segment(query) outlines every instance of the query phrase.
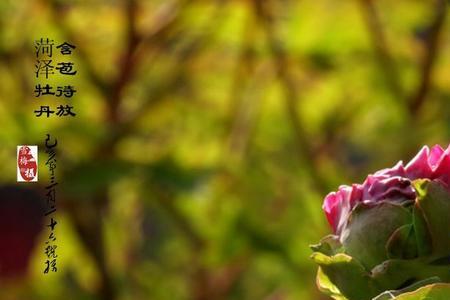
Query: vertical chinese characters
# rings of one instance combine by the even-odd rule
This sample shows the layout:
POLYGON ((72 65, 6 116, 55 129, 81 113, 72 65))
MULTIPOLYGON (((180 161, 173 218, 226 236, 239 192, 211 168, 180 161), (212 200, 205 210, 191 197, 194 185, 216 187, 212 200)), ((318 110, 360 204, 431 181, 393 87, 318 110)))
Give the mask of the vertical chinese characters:
POLYGON ((56 210, 56 187, 58 183, 56 179, 56 148, 58 143, 56 139, 52 140, 51 136, 47 134, 45 144, 47 156, 47 160, 45 164, 49 172, 50 177, 48 185, 45 187, 46 193, 46 207, 45 216, 50 219, 46 226, 49 228, 50 233, 45 243, 45 250, 44 252, 46 256, 44 274, 48 274, 50 272, 57 272, 57 258, 58 256, 56 252, 57 245, 56 244, 56 239, 55 228, 58 223, 55 216, 56 210))
MULTIPOLYGON (((62 79, 66 76, 73 76, 78 74, 73 62, 67 60, 67 56, 71 55, 76 46, 66 42, 55 46, 55 41, 48 38, 41 38, 35 41, 36 60, 35 69, 35 75, 38 81, 35 86, 34 95, 37 98, 42 98, 53 97, 61 99, 71 100, 71 99, 77 91, 73 85, 64 83, 63 85, 54 86, 47 82, 51 76, 61 76, 62 79), (54 54, 61 56, 61 61, 54 61, 54 54)), ((72 117, 76 116, 73 105, 69 104, 49 105, 46 102, 45 105, 41 105, 38 109, 34 111, 36 117, 44 117, 48 118, 52 116, 63 117, 72 117)))

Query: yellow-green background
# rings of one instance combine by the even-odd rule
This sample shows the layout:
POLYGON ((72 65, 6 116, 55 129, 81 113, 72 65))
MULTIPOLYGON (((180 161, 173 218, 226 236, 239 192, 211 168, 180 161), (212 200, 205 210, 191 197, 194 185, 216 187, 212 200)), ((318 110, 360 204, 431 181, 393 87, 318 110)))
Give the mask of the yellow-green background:
MULTIPOLYGON (((187 299, 200 300, 241 299, 258 300, 323 299, 315 285, 316 266, 311 262, 309 246, 331 231, 321 210, 323 196, 343 183, 362 182, 367 174, 411 158, 423 144, 448 146, 450 131, 450 32, 445 1, 330 0, 280 1, 223 0, 47 1, 1 0, 0 7, 0 184, 16 184, 16 145, 42 145, 47 132, 58 138, 58 273, 43 276, 45 231, 38 238, 27 276, 16 280, 0 279, 0 299, 130 299, 187 299), (78 73, 72 78, 56 76, 50 81, 56 85, 72 83, 78 91, 71 100, 33 97, 34 85, 41 82, 34 77, 34 41, 42 37, 77 45, 72 58, 78 73), (77 114, 76 118, 36 118, 32 112, 41 105, 54 105, 71 102, 77 114)), ((39 192, 48 180, 41 151, 39 192)))

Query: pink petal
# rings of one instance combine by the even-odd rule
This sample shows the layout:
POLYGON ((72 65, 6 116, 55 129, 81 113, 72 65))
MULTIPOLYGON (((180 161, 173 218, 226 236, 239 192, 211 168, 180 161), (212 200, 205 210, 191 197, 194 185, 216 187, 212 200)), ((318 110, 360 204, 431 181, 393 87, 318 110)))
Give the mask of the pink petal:
POLYGON ((336 232, 337 226, 337 219, 339 214, 338 205, 335 192, 331 192, 326 196, 322 207, 326 215, 327 219, 329 223, 333 229, 334 232, 336 232))
POLYGON ((446 152, 442 157, 433 173, 431 177, 431 179, 439 179, 445 183, 446 183, 448 187, 450 184, 450 155, 446 152))
POLYGON ((428 160, 429 164, 433 170, 434 169, 435 169, 438 163, 441 159, 443 155, 444 151, 444 150, 440 145, 436 145, 431 149, 430 154, 428 160))
POLYGON ((430 167, 428 162, 429 152, 430 152, 428 147, 424 146, 414 158, 409 162, 405 168, 406 169, 407 177, 412 180, 420 178, 430 178, 432 171, 430 167))
POLYGON ((390 168, 383 169, 379 171, 378 171, 373 175, 377 176, 381 175, 394 176, 398 176, 405 177, 406 175, 406 171, 403 165, 403 161, 399 161, 394 167, 390 168))

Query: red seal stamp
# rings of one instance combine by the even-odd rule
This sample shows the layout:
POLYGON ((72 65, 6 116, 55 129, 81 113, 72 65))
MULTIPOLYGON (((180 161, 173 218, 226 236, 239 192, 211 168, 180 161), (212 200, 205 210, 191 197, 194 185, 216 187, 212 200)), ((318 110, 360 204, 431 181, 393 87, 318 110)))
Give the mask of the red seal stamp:
POLYGON ((17 182, 38 182, 38 146, 33 146, 22 145, 17 147, 17 182))

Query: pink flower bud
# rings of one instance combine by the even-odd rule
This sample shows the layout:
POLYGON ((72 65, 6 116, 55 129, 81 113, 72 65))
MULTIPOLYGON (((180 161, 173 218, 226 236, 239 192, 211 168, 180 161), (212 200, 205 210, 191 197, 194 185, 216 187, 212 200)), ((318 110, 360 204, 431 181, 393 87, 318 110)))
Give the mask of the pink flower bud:
POLYGON ((340 186, 338 191, 329 193, 324 199, 323 208, 326 214, 328 221, 333 229, 335 234, 340 235, 347 223, 350 213, 357 203, 371 203, 385 201, 403 201, 414 200, 416 197, 416 193, 410 181, 417 179, 427 179, 439 181, 450 191, 450 145, 445 151, 440 145, 435 145, 431 150, 425 145, 414 158, 405 166, 402 161, 398 162, 394 167, 381 170, 367 177, 363 184, 354 184, 351 186, 340 186))

